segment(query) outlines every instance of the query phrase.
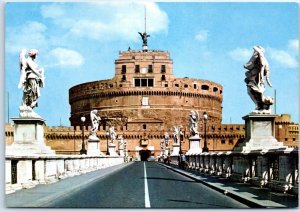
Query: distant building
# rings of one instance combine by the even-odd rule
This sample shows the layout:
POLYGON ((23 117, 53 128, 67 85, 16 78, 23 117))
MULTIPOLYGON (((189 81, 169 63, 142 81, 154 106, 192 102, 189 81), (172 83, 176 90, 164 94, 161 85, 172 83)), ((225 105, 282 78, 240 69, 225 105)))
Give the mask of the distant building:
POLYGON ((205 80, 185 78, 176 78, 173 74, 173 62, 168 52, 155 50, 142 50, 136 51, 131 50, 119 52, 119 57, 115 62, 115 75, 112 79, 89 82, 74 86, 69 91, 69 100, 71 107, 71 125, 76 127, 81 125, 80 117, 85 116, 87 120, 84 125, 90 125, 89 114, 91 110, 97 109, 102 120, 99 132, 100 138, 105 139, 106 133, 110 124, 114 126, 117 133, 122 134, 124 139, 128 140, 129 150, 135 154, 142 150, 150 150, 152 154, 160 155, 160 142, 166 132, 170 134, 172 144, 172 135, 173 127, 182 125, 185 143, 183 145, 183 149, 188 150, 189 127, 188 120, 189 115, 192 110, 198 111, 200 117, 199 128, 201 136, 204 130, 203 127, 203 114, 205 111, 208 115, 207 128, 211 131, 207 134, 211 134, 213 129, 221 129, 222 111, 222 91, 223 87, 219 84, 211 81, 205 80))

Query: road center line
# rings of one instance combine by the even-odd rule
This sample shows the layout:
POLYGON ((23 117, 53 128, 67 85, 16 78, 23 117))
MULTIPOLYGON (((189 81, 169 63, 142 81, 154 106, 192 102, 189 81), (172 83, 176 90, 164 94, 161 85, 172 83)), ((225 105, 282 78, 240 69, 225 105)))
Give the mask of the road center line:
POLYGON ((148 188, 147 175, 145 161, 144 164, 144 177, 145 193, 145 208, 149 208, 151 207, 150 204, 149 193, 148 188))

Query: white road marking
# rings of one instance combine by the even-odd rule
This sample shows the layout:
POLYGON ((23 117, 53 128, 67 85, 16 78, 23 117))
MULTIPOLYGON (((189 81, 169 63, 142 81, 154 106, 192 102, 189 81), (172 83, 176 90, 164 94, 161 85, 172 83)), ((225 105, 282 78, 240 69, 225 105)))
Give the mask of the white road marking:
POLYGON ((149 193, 148 188, 147 175, 145 161, 144 164, 144 176, 145 192, 145 208, 149 208, 151 207, 150 204, 149 193))

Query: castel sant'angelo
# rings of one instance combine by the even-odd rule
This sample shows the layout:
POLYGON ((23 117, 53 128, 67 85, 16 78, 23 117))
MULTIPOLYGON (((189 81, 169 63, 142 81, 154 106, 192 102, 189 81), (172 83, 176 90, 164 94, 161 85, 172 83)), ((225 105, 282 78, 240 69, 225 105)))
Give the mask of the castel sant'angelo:
MULTIPOLYGON (((206 123, 206 138, 209 151, 231 151, 245 136, 245 129, 243 124, 222 124, 222 112, 223 88, 221 84, 207 80, 186 78, 177 78, 173 74, 173 62, 168 51, 152 50, 148 48, 146 32, 141 34, 143 42, 141 50, 134 50, 120 51, 119 56, 115 61, 115 76, 111 79, 88 82, 74 86, 69 91, 69 101, 71 108, 70 122, 72 127, 45 127, 45 142, 59 154, 79 154, 82 147, 82 124, 81 117, 85 117, 84 128, 84 140, 88 139, 91 126, 90 114, 91 110, 98 110, 97 114, 101 119, 97 135, 100 140, 100 152, 107 154, 109 136, 108 131, 109 127, 114 126, 117 137, 121 137, 127 142, 126 149, 129 156, 139 158, 143 152, 156 157, 161 156, 161 141, 165 138, 165 134, 169 133, 169 144, 171 154, 174 140, 173 128, 180 126, 182 130, 181 141, 181 149, 185 154, 189 149, 189 139, 190 135, 189 124, 189 115, 191 111, 197 111, 200 117, 199 123, 200 147, 203 148, 204 132, 204 122, 203 117, 204 111, 208 116, 206 123)), ((287 113, 275 118, 275 131, 276 139, 283 142, 289 146, 298 146, 298 125, 291 122, 291 118, 287 113)), ((7 145, 11 144, 13 140, 13 128, 7 124, 5 131, 7 145)), ((115 143, 118 153, 118 138, 115 143)))

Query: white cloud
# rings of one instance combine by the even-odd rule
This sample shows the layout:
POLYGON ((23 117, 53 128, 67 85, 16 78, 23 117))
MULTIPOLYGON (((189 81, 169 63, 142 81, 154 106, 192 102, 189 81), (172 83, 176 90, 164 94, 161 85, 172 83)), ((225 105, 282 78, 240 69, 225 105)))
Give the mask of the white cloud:
POLYGON ((49 57, 52 58, 51 65, 49 66, 80 66, 84 63, 84 59, 82 55, 79 53, 73 50, 66 49, 64 48, 59 47, 50 51, 49 57))
POLYGON ((45 6, 41 8, 41 13, 44 18, 49 18, 59 27, 63 29, 72 36, 77 36, 79 37, 97 40, 112 40, 116 39, 131 40, 136 40, 139 36, 137 32, 144 32, 144 6, 146 7, 147 19, 147 32, 151 35, 163 32, 166 33, 168 29, 168 19, 167 14, 158 7, 158 5, 153 2, 142 3, 136 2, 129 3, 113 2, 102 2, 98 3, 94 2, 89 4, 75 3, 71 8, 62 4, 57 4, 45 6), (51 10, 55 7, 58 12, 53 11, 51 10))
POLYGON ((64 14, 64 12, 60 6, 56 4, 51 4, 53 5, 43 6, 41 8, 41 13, 43 17, 48 18, 58 18, 63 16, 64 14))
POLYGON ((47 28, 44 24, 34 21, 30 21, 18 27, 14 28, 8 28, 7 33, 7 37, 6 50, 11 53, 17 53, 23 48, 29 49, 33 48, 38 49, 44 48, 47 44, 47 40, 44 34, 46 32, 47 28))
POLYGON ((296 53, 298 53, 299 49, 299 40, 293 39, 295 40, 289 40, 288 46, 290 50, 296 53))
POLYGON ((287 51, 276 49, 270 48, 269 51, 270 59, 273 60, 283 66, 287 68, 297 68, 298 66, 298 62, 295 56, 293 56, 289 53, 287 51))
POLYGON ((199 32, 195 37, 196 40, 202 42, 206 41, 208 37, 208 31, 203 30, 199 32))
POLYGON ((245 63, 249 60, 252 55, 253 51, 252 49, 242 48, 237 48, 233 50, 228 53, 229 56, 234 60, 240 62, 245 62, 245 63))

